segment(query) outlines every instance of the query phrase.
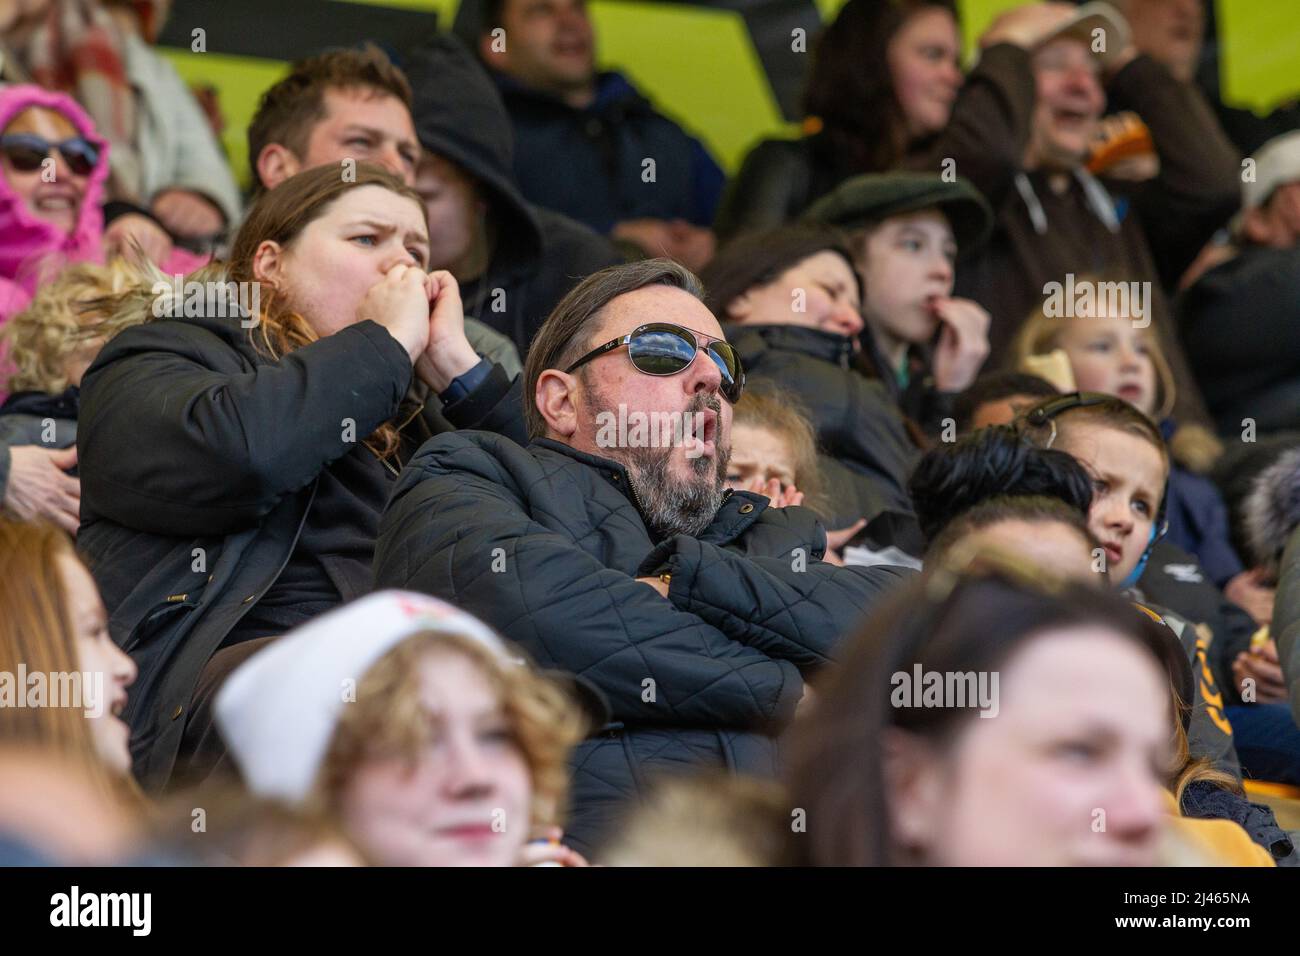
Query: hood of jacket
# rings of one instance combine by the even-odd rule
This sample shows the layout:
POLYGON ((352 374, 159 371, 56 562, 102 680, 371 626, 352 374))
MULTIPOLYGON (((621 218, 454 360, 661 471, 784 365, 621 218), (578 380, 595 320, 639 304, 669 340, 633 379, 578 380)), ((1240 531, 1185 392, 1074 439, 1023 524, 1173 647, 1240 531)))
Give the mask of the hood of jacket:
POLYGON ((508 99, 514 107, 573 115, 594 114, 609 119, 654 112, 653 105, 624 75, 616 71, 601 71, 595 77, 596 94, 592 103, 583 109, 574 108, 552 94, 529 86, 504 73, 493 71, 491 75, 503 98, 508 99))
MULTIPOLYGON (((251 334, 258 330, 245 328, 237 308, 241 304, 251 308, 255 303, 230 299, 224 288, 229 279, 225 263, 212 262, 188 274, 167 274, 150 262, 141 267, 145 279, 113 298, 115 311, 133 332, 133 341, 140 341, 140 327, 159 326, 161 322, 178 321, 199 327, 213 334, 249 359, 259 364, 274 361, 254 347, 251 334), (201 298, 195 292, 200 288, 206 291, 201 298)), ((86 372, 97 368, 110 349, 107 345, 86 372)))
POLYGON ((534 265, 541 256, 543 232, 531 208, 519 192, 512 174, 514 139, 509 114, 491 78, 466 47, 454 36, 440 33, 411 54, 405 67, 413 91, 412 114, 422 148, 451 162, 473 179, 489 204, 496 227, 496 240, 488 270, 495 275, 534 265))
POLYGON ((1256 477, 1245 503, 1244 516, 1247 538, 1254 563, 1276 572, 1282 555, 1292 534, 1300 523, 1300 448, 1293 448, 1281 454, 1279 458, 1256 477))
POLYGON ((24 415, 42 418, 62 419, 75 421, 78 417, 79 401, 79 387, 71 386, 58 395, 35 390, 11 393, 0 406, 0 416, 11 415, 24 415))
POLYGON ((29 108, 41 107, 57 111, 67 117, 80 134, 100 148, 99 162, 86 179, 86 187, 81 199, 77 226, 69 233, 34 215, 4 177, 0 177, 0 276, 14 281, 30 296, 36 290, 42 270, 85 261, 102 262, 103 215, 101 207, 105 181, 109 173, 108 143, 98 135, 91 117, 69 96, 33 85, 23 84, 0 88, 0 130, 4 130, 15 117, 29 108))
POLYGON ((747 366, 765 351, 780 351, 793 352, 832 363, 842 368, 849 368, 853 355, 852 340, 846 336, 811 327, 785 324, 765 325, 741 325, 730 324, 723 326, 727 341, 734 346, 747 366))

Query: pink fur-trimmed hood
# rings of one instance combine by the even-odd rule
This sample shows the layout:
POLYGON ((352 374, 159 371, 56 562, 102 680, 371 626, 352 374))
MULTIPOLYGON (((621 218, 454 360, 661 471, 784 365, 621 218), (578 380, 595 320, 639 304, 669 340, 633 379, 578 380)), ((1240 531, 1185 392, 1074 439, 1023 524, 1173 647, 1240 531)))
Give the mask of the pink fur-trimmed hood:
POLYGON ((35 290, 42 274, 56 275, 65 265, 86 261, 103 262, 102 238, 104 226, 101 206, 105 181, 109 174, 108 143, 98 135, 90 117, 71 97, 33 85, 23 84, 0 88, 0 132, 19 114, 32 107, 43 107, 57 111, 69 119, 81 135, 100 147, 100 161, 88 177, 76 227, 71 233, 66 233, 31 213, 4 177, 0 175, 0 278, 12 280, 30 296, 35 290))

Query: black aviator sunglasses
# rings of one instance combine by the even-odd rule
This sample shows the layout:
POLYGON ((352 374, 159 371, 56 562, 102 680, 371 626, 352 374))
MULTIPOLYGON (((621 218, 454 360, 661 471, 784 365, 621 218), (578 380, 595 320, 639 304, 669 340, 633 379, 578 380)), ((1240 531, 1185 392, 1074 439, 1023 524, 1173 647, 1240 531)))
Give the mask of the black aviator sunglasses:
POLYGON ((626 335, 608 342, 587 353, 564 370, 568 374, 597 357, 626 344, 631 362, 638 371, 648 375, 669 376, 681 372, 690 366, 702 348, 722 373, 722 395, 733 405, 740 399, 745 381, 745 376, 739 355, 729 343, 670 323, 649 323, 636 328, 626 335))

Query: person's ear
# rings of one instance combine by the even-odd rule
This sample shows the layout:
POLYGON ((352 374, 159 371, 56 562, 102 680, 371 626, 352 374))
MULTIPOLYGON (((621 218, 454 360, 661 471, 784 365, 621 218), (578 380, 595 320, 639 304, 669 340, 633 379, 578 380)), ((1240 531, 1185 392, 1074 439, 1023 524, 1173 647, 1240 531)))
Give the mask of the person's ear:
POLYGON ((579 425, 579 413, 577 395, 579 384, 576 377, 556 369, 547 369, 541 373, 537 382, 534 399, 537 408, 546 422, 548 433, 568 442, 576 435, 579 425))
POLYGON ((1267 245, 1271 244, 1273 233, 1269 216, 1265 207, 1257 207, 1245 211, 1241 227, 1243 235, 1254 245, 1267 245))
POLYGON ((256 167, 259 179, 264 187, 269 190, 301 171, 302 165, 295 153, 283 144, 271 143, 263 147, 257 158, 256 167))
POLYGON ((751 290, 746 290, 725 306, 725 314, 721 317, 721 321, 739 324, 743 324, 754 314, 754 303, 751 296, 751 290))
POLYGON ((946 799, 939 758, 927 744, 913 734, 891 727, 883 733, 881 743, 883 779, 890 829, 890 844, 923 857, 939 836, 939 819, 946 799))
POLYGON ((273 287, 277 285, 279 280, 283 278, 285 266, 284 248, 273 240, 265 240, 258 246, 253 255, 252 264, 252 273, 255 280, 273 287))
POLYGON ((507 46, 508 40, 503 26, 484 32, 479 36, 479 52, 483 62, 493 69, 504 70, 508 60, 507 46))

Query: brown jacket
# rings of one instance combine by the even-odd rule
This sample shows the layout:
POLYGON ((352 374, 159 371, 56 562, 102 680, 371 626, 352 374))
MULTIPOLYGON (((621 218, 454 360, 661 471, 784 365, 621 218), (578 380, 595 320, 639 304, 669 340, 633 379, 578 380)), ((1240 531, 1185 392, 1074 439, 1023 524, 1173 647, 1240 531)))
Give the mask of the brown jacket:
POLYGON ((1166 292, 1217 228, 1234 212, 1238 201, 1240 160, 1197 88, 1180 83, 1150 57, 1140 55, 1112 78, 1107 89, 1110 109, 1135 111, 1148 126, 1161 163, 1157 177, 1144 183, 1095 180, 1110 196, 1117 222, 1113 228, 1104 221, 1080 177, 1064 176, 1064 190, 1055 191, 1042 171, 1026 172, 1021 165, 1032 122, 1035 86, 1027 52, 1002 43, 983 52, 977 89, 964 89, 949 126, 932 146, 929 160, 938 171, 944 158, 955 160, 955 172, 970 179, 985 195, 997 213, 997 228, 988 246, 958 267, 957 293, 977 300, 992 313, 992 361, 996 362, 1027 315, 1041 304, 1045 284, 1104 270, 1118 280, 1151 281, 1150 317, 1171 364, 1178 387, 1178 418, 1208 420, 1176 335, 1166 292), (1035 227, 1034 200, 1043 213, 1035 227))

